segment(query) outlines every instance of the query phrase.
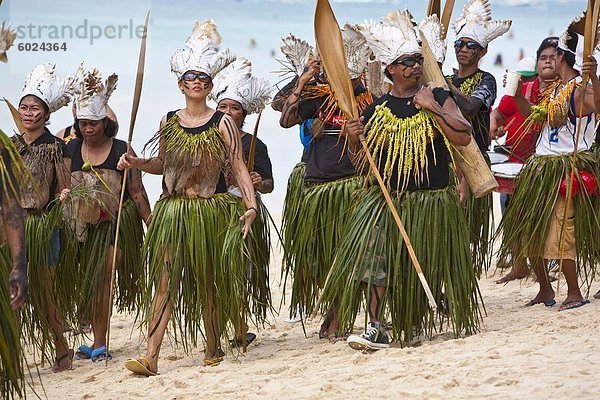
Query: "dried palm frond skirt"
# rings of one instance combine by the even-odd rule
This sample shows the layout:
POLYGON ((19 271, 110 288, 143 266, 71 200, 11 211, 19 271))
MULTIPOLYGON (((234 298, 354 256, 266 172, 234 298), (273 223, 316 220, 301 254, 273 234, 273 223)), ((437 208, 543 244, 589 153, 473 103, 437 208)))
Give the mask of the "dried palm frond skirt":
MULTIPOLYGON (((110 274, 107 268, 109 262, 110 248, 114 243, 116 220, 104 220, 96 225, 88 224, 86 228, 86 238, 84 242, 78 244, 78 258, 79 267, 73 270, 70 276, 63 276, 63 282, 69 282, 67 285, 75 289, 78 304, 77 321, 90 321, 95 311, 93 306, 96 299, 110 283, 110 274)), ((146 265, 142 256, 142 248, 144 236, 142 220, 133 201, 128 199, 123 205, 118 247, 119 251, 116 268, 115 304, 119 312, 131 312, 138 309, 142 302, 142 297, 146 289, 146 278, 147 274, 146 265)))
MULTIPOLYGON (((497 261, 502 265, 509 265, 510 261, 520 257, 543 257, 555 207, 560 198, 559 188, 564 177, 570 176, 572 169, 572 154, 557 156, 544 156, 532 157, 525 166, 517 178, 517 184, 514 195, 497 232, 496 237, 502 236, 502 243, 497 261)), ((573 218, 563 229, 574 229, 576 261, 579 276, 583 277, 584 283, 588 290, 594 276, 596 266, 600 260, 600 237, 598 229, 600 225, 600 200, 598 195, 590 196, 584 188, 580 173, 573 174, 579 182, 579 193, 572 198, 573 218)), ((600 183, 600 165, 597 157, 590 151, 577 153, 577 170, 592 173, 600 183)))
POLYGON ((293 222, 286 216, 284 220, 290 221, 285 230, 285 251, 284 255, 285 281, 290 274, 292 278, 292 290, 289 308, 291 317, 295 316, 298 311, 302 317, 312 314, 334 259, 334 252, 345 231, 349 215, 348 211, 355 193, 364 183, 364 177, 354 176, 326 183, 314 184, 305 184, 299 198, 297 214, 293 222))
MULTIPOLYGON (((391 193, 393 201, 409 236, 418 259, 438 306, 437 315, 431 313, 426 295, 416 273, 406 246, 379 187, 373 186, 360 191, 352 208, 346 233, 336 249, 332 273, 323 292, 323 302, 325 307, 339 298, 340 335, 352 332, 363 294, 363 287, 371 285, 387 287, 380 305, 383 315, 379 316, 382 322, 387 318, 391 321, 393 337, 402 345, 409 345, 414 337, 424 334, 430 336, 435 331, 452 330, 455 336, 474 334, 477 330, 482 316, 482 303, 475 272, 472 267, 469 246, 469 235, 465 214, 455 188, 391 193)), ((367 310, 370 298, 366 300, 367 310)))
MULTIPOLYGON (((149 279, 138 318, 142 317, 144 325, 148 324, 151 316, 151 304, 155 293, 159 290, 162 280, 166 279, 168 295, 166 301, 173 301, 174 305, 171 320, 172 335, 176 344, 181 343, 186 352, 198 345, 198 338, 202 333, 203 309, 212 307, 216 315, 219 336, 226 334, 230 337, 240 331, 249 314, 248 300, 252 295, 248 287, 248 260, 251 253, 242 237, 240 217, 245 211, 240 201, 231 193, 215 194, 212 198, 187 198, 176 196, 166 197, 158 201, 144 243, 144 257, 148 257, 149 267, 149 279)), ((157 304, 158 309, 162 310, 168 304, 157 304)))
POLYGON ((493 230, 493 194, 491 193, 479 198, 475 198, 475 196, 470 192, 467 198, 466 211, 467 223, 469 227, 471 255, 474 269, 478 278, 484 273, 488 272, 491 266, 491 261, 493 250, 492 242, 493 230))
POLYGON ((20 330, 16 314, 10 307, 10 292, 8 284, 8 277, 12 268, 8 246, 4 245, 0 247, 0 398, 5 399, 11 399, 20 398, 25 396, 25 372, 23 362, 25 358, 22 350, 20 338, 20 330))

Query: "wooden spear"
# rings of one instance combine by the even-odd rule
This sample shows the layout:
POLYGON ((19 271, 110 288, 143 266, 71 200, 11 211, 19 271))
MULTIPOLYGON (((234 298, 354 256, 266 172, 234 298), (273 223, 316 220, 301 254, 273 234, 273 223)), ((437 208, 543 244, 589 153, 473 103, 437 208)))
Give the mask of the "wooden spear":
MULTIPOLYGON (((585 94, 590 77, 588 73, 583 73, 582 78, 578 122, 576 132, 574 149, 571 164, 571 172, 567 181, 567 189, 560 239, 560 251, 559 270, 557 278, 557 296, 560 292, 560 276, 562 272, 564 254, 566 237, 565 236, 567 216, 571 205, 572 199, 573 183, 574 179, 578 179, 575 173, 577 166, 578 147, 582 125, 585 94)), ((593 54, 596 43, 596 36, 598 29, 598 21, 600 13, 600 1, 592 0, 588 0, 585 16, 584 29, 584 47, 583 62, 588 61, 589 56, 593 54)))
POLYGON ((264 109, 261 109, 257 117, 253 133, 253 135, 249 152, 248 160, 247 161, 247 168, 249 173, 253 171, 254 169, 255 160, 256 142, 260 120, 264 109))
POLYGON ((448 34, 450 21, 454 7, 455 3, 455 0, 447 0, 444 6, 444 8, 440 21, 444 29, 442 33, 442 39, 445 40, 448 34))
POLYGON ((429 2, 426 15, 428 16, 435 15, 433 14, 440 16, 441 10, 441 0, 429 0, 429 2))
MULTIPOLYGON (((150 14, 150 10, 148 10, 145 21, 140 50, 134 92, 129 131, 127 146, 128 153, 131 152, 131 146, 134 128, 140 101, 144 74, 147 35, 147 31, 150 14)), ((112 310, 116 269, 116 264, 120 227, 122 214, 122 210, 127 181, 128 171, 125 171, 123 177, 116 227, 112 261, 111 266, 111 280, 109 294, 109 302, 107 328, 106 353, 105 365, 108 366, 108 360, 110 337, 110 321, 112 314, 112 310)))
MULTIPOLYGON (((352 84, 347 67, 346 57, 340 29, 330 4, 328 0, 317 0, 314 24, 316 41, 320 50, 321 61, 326 72, 330 86, 340 109, 348 119, 353 118, 358 118, 358 112, 352 84)), ((432 293, 413 248, 409 237, 404 227, 374 160, 366 143, 364 134, 359 139, 370 165, 371 172, 375 175, 388 206, 404 240, 415 269, 428 299, 431 308, 434 312, 437 307, 432 293)))

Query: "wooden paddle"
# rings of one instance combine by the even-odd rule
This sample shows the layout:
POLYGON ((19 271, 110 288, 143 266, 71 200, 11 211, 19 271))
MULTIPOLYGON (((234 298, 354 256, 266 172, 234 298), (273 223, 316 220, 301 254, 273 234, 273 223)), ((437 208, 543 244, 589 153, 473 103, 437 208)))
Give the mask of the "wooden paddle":
POLYGON ((3 101, 6 103, 9 110, 17 128, 17 129, 21 134, 25 132, 25 128, 24 127, 20 116, 17 110, 10 102, 10 101, 3 97, 3 101))
MULTIPOLYGON (((129 154, 131 151, 131 146, 134 128, 140 101, 144 75, 145 57, 146 52, 147 32, 150 14, 150 9, 146 16, 142 38, 140 49, 134 93, 128 137, 127 148, 129 154)), ((105 365, 108 366, 108 360, 110 337, 110 321, 112 314, 112 310, 116 269, 116 263, 119 239, 119 233, 121 221, 125 190, 127 181, 128 171, 125 171, 123 177, 116 227, 111 268, 111 279, 109 295, 109 302, 107 328, 106 353, 105 365)))
MULTIPOLYGON (((314 24, 316 40, 320 51, 321 61, 326 72, 331 89, 340 109, 348 119, 358 118, 358 110, 354 94, 354 89, 349 74, 340 28, 328 0, 317 0, 314 24)), ((366 143, 364 134, 359 139, 370 165, 371 172, 375 175, 388 206, 404 240, 415 269, 427 296, 431 308, 434 312, 437 307, 432 293, 413 248, 409 237, 402 223, 379 171, 366 143)))
POLYGON ((455 0, 447 0, 444 6, 444 9, 442 14, 440 20, 441 23, 444 28, 444 31, 442 33, 442 39, 445 40, 447 36, 450 26, 450 21, 454 7, 455 3, 455 0))

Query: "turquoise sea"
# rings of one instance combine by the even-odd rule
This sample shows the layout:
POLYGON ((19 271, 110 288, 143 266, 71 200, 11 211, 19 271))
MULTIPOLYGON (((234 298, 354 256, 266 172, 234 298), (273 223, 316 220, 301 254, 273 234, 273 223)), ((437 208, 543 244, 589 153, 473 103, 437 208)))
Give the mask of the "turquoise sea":
MULTIPOLYGON (((83 59, 87 66, 96 66, 107 76, 115 71, 119 76, 119 85, 110 102, 120 121, 119 137, 126 140, 139 47, 136 31, 143 23, 146 10, 152 10, 148 44, 147 65, 142 98, 134 135, 134 148, 139 151, 155 131, 162 116, 168 111, 183 107, 184 103, 169 65, 170 56, 188 37, 195 20, 214 19, 223 37, 223 45, 252 61, 255 73, 268 78, 275 85, 282 79, 274 72, 280 69, 279 38, 291 32, 314 43, 312 26, 315 1, 309 0, 222 0, 140 1, 4 0, 0 8, 0 21, 7 21, 19 29, 19 38, 8 54, 9 64, 0 63, 0 95, 16 103, 26 74, 40 62, 56 63, 58 75, 72 74, 83 59), (52 49, 40 50, 41 43, 57 43, 66 49, 52 49)), ((533 55, 540 41, 551 33, 558 35, 575 16, 585 9, 585 0, 492 0, 494 19, 513 19, 512 33, 493 42, 481 66, 501 80, 503 70, 515 64, 521 51, 526 55, 533 55), (496 68, 493 64, 497 54, 502 54, 505 66, 496 68)), ((278 115, 268 107, 261 122, 259 136, 267 144, 274 167, 276 191, 263 198, 276 216, 282 207, 288 173, 300 157, 301 151, 297 128, 283 129, 278 126, 278 115)), ((408 8, 418 20, 422 19, 428 2, 424 0, 391 1, 377 0, 333 0, 332 5, 339 22, 361 22, 367 19, 379 19, 391 10, 408 8)), ((52 116, 50 130, 54 132, 72 123, 71 110, 64 107, 52 116)), ((153 202, 160 194, 160 178, 146 175, 144 181, 153 202)), ((5 106, 0 102, 0 129, 12 130, 13 122, 5 106)), ((444 69, 449 71, 456 62, 450 49, 444 69)), ((465 1, 457 0, 453 17, 458 16, 465 1)), ((246 122, 246 129, 253 129, 255 117, 250 115, 246 122)), ((452 32, 448 39, 454 40, 452 32)))

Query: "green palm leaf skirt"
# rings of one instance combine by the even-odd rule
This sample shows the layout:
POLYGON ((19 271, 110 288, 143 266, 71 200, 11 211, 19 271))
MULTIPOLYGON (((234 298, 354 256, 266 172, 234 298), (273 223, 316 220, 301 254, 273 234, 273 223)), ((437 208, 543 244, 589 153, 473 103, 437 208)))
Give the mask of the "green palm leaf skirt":
MULTIPOLYGON (((521 257, 542 257, 554 207, 558 198, 560 184, 564 177, 570 176, 572 169, 572 154, 558 156, 544 156, 532 157, 525 166, 517 178, 517 184, 514 195, 496 234, 496 238, 503 238, 498 257, 498 265, 510 266, 511 260, 521 257)), ((595 274, 595 267, 600 261, 600 236, 597 231, 600 224, 600 196, 589 196, 582 183, 579 192, 572 200, 574 211, 574 227, 578 274, 583 278, 588 290, 595 274)), ((600 166, 598 156, 592 152, 586 151, 577 154, 577 170, 591 172, 600 183, 600 166)), ((576 172, 575 177, 580 181, 581 177, 576 172)))
POLYGON ((492 238, 493 234, 493 195, 491 193, 479 198, 475 198, 471 192, 467 197, 466 210, 467 223, 469 227, 470 237, 470 245, 473 263, 478 279, 483 273, 487 273, 490 269, 493 250, 492 238))
MULTIPOLYGON (((289 308, 291 317, 299 311, 301 317, 311 315, 315 310, 320 292, 324 285, 334 259, 334 252, 345 231, 350 214, 349 211, 355 192, 362 187, 365 177, 353 176, 326 183, 314 184, 305 184, 299 198, 297 212, 292 223, 285 225, 284 242, 284 266, 285 282, 288 276, 292 277, 292 290, 289 308)), ((285 215, 284 220, 289 218, 285 215)))
MULTIPOLYGON (((211 199, 174 196, 166 197, 158 201, 144 243, 144 256, 149 258, 149 279, 138 318, 143 315, 143 325, 148 324, 151 317, 151 304, 162 280, 166 278, 168 295, 166 301, 172 300, 174 304, 171 320, 171 334, 176 344, 182 344, 185 352, 198 345, 199 336, 203 334, 203 309, 212 305, 219 331, 217 335, 231 337, 241 331, 250 314, 249 297, 258 296, 255 289, 249 289, 248 262, 256 248, 247 245, 242 238, 240 218, 244 211, 242 204, 236 197, 228 193, 214 195, 211 199)), ((158 309, 163 309, 167 304, 157 304, 158 309)))
POLYGON ((257 201, 260 211, 252 225, 251 232, 247 238, 248 255, 247 266, 247 291, 249 294, 248 302, 249 306, 250 318, 254 321, 255 325, 263 325, 266 321, 268 313, 273 310, 271 294, 269 283, 269 269, 271 244, 269 218, 269 212, 261 200, 257 198, 257 201))
MULTIPOLYGON (((109 262, 110 248, 114 243, 115 235, 116 221, 111 219, 103 221, 95 225, 89 224, 86 229, 87 233, 85 241, 79 244, 77 257, 79 266, 69 271, 64 271, 63 282, 69 282, 68 286, 75 288, 78 307, 76 321, 90 321, 94 314, 94 304, 96 299, 110 283, 107 267, 109 262)), ((147 284, 147 270, 142 253, 144 234, 142 220, 133 201, 128 200, 123 204, 118 246, 119 252, 116 269, 115 305, 119 312, 132 312, 140 307, 147 284)))
POLYGON ((339 298, 340 335, 352 332, 363 295, 364 286, 374 285, 387 287, 381 306, 383 315, 379 316, 382 322, 388 317, 392 324, 392 336, 402 345, 408 345, 416 337, 424 334, 430 336, 436 331, 451 329, 455 336, 474 334, 477 330, 482 316, 482 302, 469 248, 469 233, 464 210, 460 203, 456 189, 452 187, 436 190, 397 192, 390 193, 396 208, 410 238, 414 249, 438 306, 438 314, 433 314, 429 308, 427 298, 416 273, 405 244, 379 187, 373 186, 360 191, 352 208, 346 233, 336 249, 333 268, 322 296, 323 306, 327 307, 339 298))
MULTIPOLYGON (((288 179, 286 196, 284 202, 282 218, 282 231, 283 241, 282 245, 284 249, 291 248, 294 238, 294 234, 297 229, 297 223, 298 213, 300 208, 304 186, 305 163, 300 162, 294 167, 288 179)), ((291 257, 291 253, 285 253, 285 257, 291 257)), ((285 259, 284 265, 290 260, 285 259)))
POLYGON ((26 256, 28 264, 29 300, 21 311, 21 321, 24 341, 40 352, 41 357, 51 361, 54 357, 53 336, 50 330, 49 318, 64 318, 63 314, 69 310, 57 309, 58 316, 50 315, 47 305, 50 300, 59 305, 61 303, 57 298, 57 293, 53 290, 56 270, 55 260, 51 260, 51 254, 59 250, 55 248, 54 237, 62 222, 62 204, 55 202, 50 211, 32 212, 27 212, 25 220, 25 232, 26 256))
POLYGON ((20 340, 20 330, 18 320, 16 314, 10 307, 10 292, 8 284, 8 278, 12 265, 7 244, 0 247, 0 398, 7 399, 19 398, 25 396, 25 372, 23 362, 24 356, 20 340))

